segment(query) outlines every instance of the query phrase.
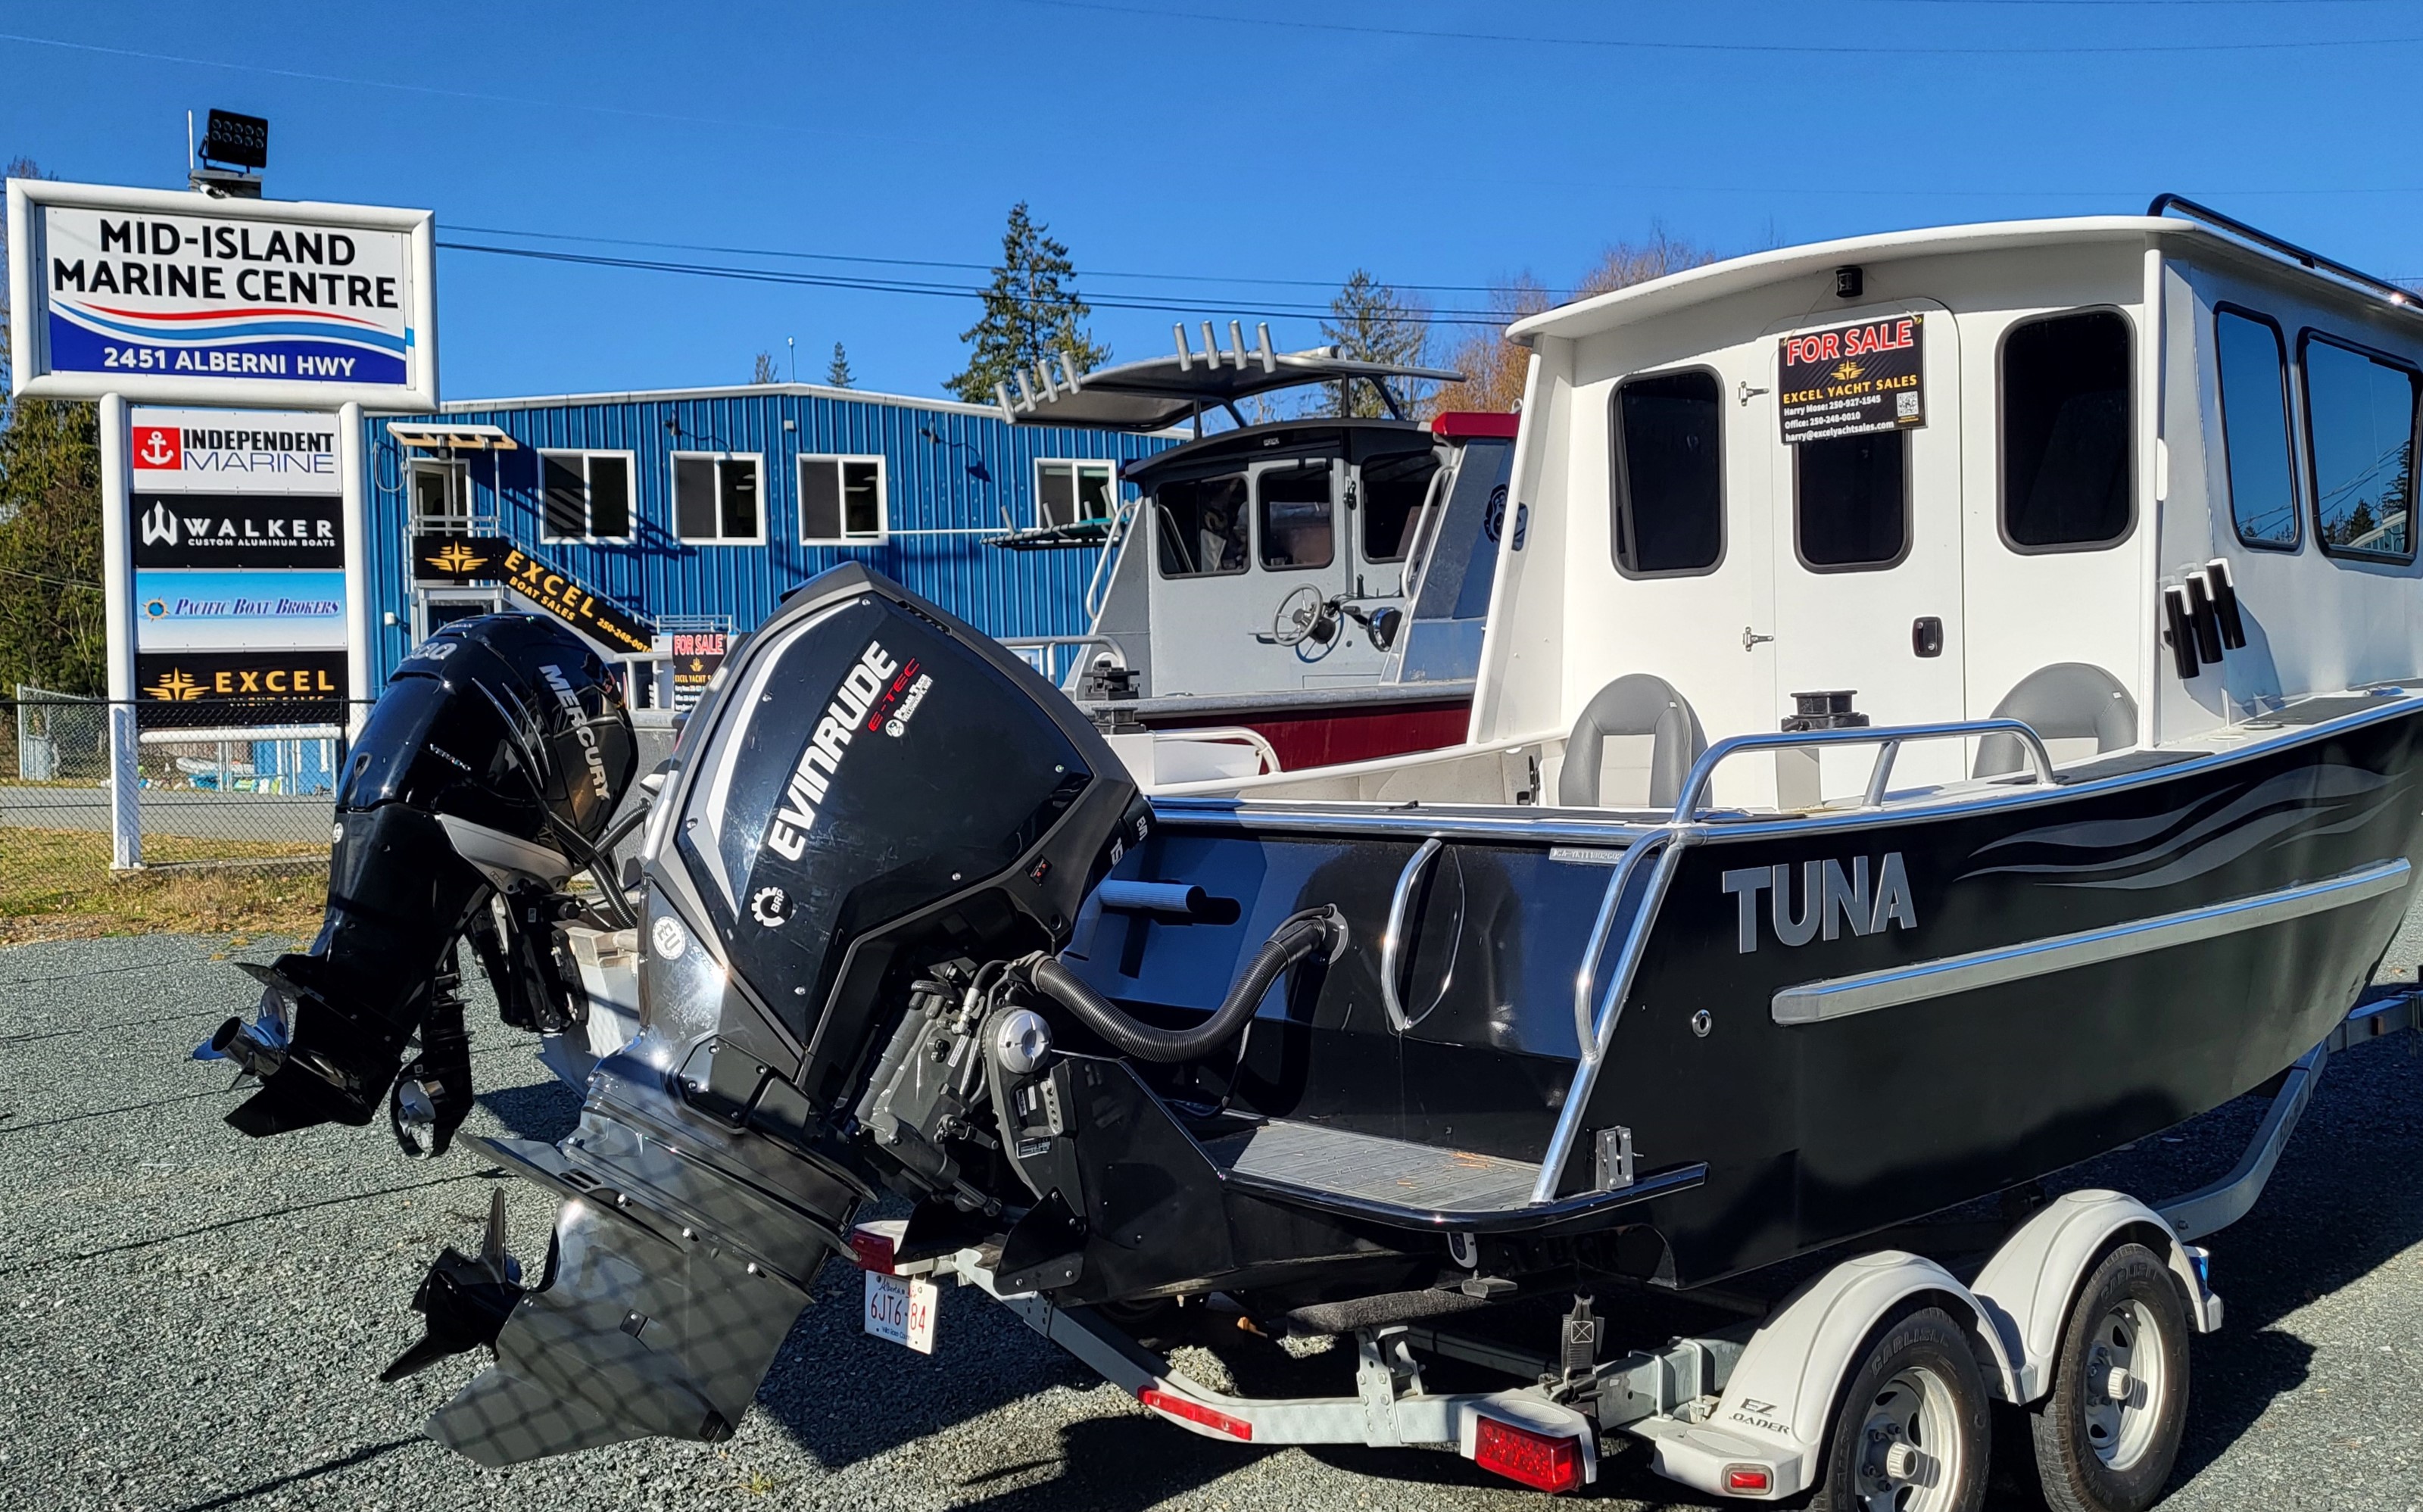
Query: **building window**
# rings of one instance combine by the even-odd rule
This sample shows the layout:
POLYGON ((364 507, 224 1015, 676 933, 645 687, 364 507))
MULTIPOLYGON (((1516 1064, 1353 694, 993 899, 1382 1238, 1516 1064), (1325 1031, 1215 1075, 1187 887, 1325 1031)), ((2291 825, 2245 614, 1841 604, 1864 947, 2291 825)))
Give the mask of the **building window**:
POLYGON ((1153 511, 1158 565, 1162 577, 1178 578, 1238 574, 1246 571, 1248 549, 1245 477, 1233 473, 1164 483, 1154 495, 1153 511))
POLYGON ((2409 521, 2414 484, 2417 379, 2414 370, 2309 332, 2300 340, 2311 479, 2318 540, 2330 554, 2407 559, 2413 555, 2409 521))
POLYGON ((764 542, 760 458, 752 454, 673 453, 674 524, 678 539, 690 543, 755 544, 764 542))
POLYGON ((1256 482, 1260 516, 1260 556, 1263 568, 1276 570, 1311 569, 1330 566, 1335 555, 1332 465, 1324 459, 1276 465, 1261 471, 1256 482))
POLYGON ((879 456, 802 455, 799 460, 800 540, 803 544, 861 544, 882 542, 888 534, 888 496, 884 460, 879 456))
POLYGON ((1035 492, 1037 528, 1049 528, 1086 523, 1107 523, 1113 515, 1116 491, 1114 465, 1110 462, 1038 459, 1035 465, 1035 492))
POLYGON ((2027 322, 2006 334, 2002 354, 2002 524, 2007 543, 2022 551, 2094 548, 2113 544, 2129 535, 2133 518, 2132 368, 2130 329, 2127 319, 2115 310, 2089 310, 2027 322))
POLYGON ((1722 554, 1721 396, 1717 375, 1703 370, 1636 378, 1618 386, 1614 398, 1612 548, 1617 566, 1628 575, 1644 575, 1702 572, 1715 568, 1722 554))
POLYGON ((2241 542, 2251 546, 2293 550, 2299 538, 2293 441, 2289 432, 2288 369, 2285 343, 2278 326, 2266 316, 2222 307, 2215 316, 2218 386, 2231 513, 2241 542))
POLYGON ((543 539, 548 543, 631 540, 631 457, 629 453, 542 452, 541 456, 543 539))
POLYGON ((1796 488, 1796 543, 1802 564, 1817 572, 1887 568, 1904 559, 1909 545, 1908 433, 1896 431, 1861 433, 1804 442, 1793 447, 1796 488))
POLYGON ((1356 503, 1360 513, 1364 559, 1374 563, 1404 560, 1408 548, 1410 528, 1428 496, 1440 467, 1434 453, 1427 449, 1419 451, 1369 458, 1360 466, 1360 496, 1356 503))
POLYGON ((470 529, 473 499, 467 461, 421 459, 414 461, 410 470, 415 529, 437 532, 457 532, 470 529))

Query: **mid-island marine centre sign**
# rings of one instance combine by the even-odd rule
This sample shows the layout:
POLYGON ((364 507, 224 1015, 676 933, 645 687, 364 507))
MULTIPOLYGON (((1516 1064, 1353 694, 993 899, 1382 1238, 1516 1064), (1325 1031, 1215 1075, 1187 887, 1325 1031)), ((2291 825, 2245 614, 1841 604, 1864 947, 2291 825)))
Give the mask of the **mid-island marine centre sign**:
POLYGON ((346 205, 217 198, 196 193, 13 180, 8 181, 14 393, 35 396, 313 405, 327 408, 350 401, 402 410, 433 410, 436 402, 432 217, 429 212, 346 205))

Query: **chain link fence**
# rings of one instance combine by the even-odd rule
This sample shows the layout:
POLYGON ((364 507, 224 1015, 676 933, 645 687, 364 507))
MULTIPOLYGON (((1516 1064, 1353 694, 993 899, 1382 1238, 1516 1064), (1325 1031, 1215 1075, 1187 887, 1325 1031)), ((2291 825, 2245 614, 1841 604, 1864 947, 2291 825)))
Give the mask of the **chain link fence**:
MULTIPOLYGON (((147 866, 299 867, 325 864, 329 850, 336 784, 351 708, 340 701, 298 712, 280 710, 275 721, 224 702, 135 701, 137 776, 134 797, 142 862, 147 866)), ((0 864, 21 876, 33 869, 56 885, 108 874, 112 857, 111 703, 21 686, 0 703, 0 864)))

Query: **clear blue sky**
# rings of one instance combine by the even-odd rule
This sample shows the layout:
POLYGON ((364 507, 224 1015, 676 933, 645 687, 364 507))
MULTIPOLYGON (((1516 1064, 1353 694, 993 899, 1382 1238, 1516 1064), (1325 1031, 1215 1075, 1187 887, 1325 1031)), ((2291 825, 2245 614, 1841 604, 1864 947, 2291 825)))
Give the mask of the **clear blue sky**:
MULTIPOLYGON (((1528 268, 1553 286, 1573 278, 1607 243, 1664 228, 1725 252, 1884 228, 2035 214, 2137 212, 2157 190, 2179 189, 2373 272, 2422 276, 2423 166, 2410 162, 2423 20, 2418 0, 1713 0, 1698 4, 1465 3, 1461 0, 992 0, 982 3, 220 5, 17 0, 0 10, 0 155, 28 154, 57 178, 137 184, 182 183, 186 110, 218 105, 272 118, 271 195, 434 208, 445 240, 964 289, 981 271, 640 247, 617 240, 980 264, 995 257, 1006 206, 1022 197, 1071 248, 1115 357, 1158 354, 1175 314, 1315 303, 1358 264, 1451 310, 1480 302, 1457 289, 1528 268)), ((931 395, 958 365, 973 298, 721 280, 451 251, 439 254, 443 390, 455 398, 744 382, 754 353, 797 338, 800 378, 820 378, 833 340, 846 341, 862 387, 931 395)), ((1318 339, 1302 316, 1273 321, 1283 347, 1318 339)))

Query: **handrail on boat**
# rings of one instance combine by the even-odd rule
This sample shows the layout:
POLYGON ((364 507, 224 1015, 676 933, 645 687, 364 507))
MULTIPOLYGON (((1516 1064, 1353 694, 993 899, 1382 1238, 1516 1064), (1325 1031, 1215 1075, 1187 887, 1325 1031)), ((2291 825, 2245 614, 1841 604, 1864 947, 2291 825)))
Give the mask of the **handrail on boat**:
POLYGON ((1971 737, 2005 732, 2019 739, 2031 760, 2038 785, 2051 785, 2055 781, 2049 751, 2034 727, 2015 718, 1999 718, 1898 726, 1858 727, 1802 732, 1760 732, 1728 737, 1711 746, 1698 760, 1683 786, 1670 822, 1678 826, 1692 823, 1701 816, 1702 799, 1718 764, 1746 750, 1793 748, 1836 745, 1877 744, 1879 748, 1862 802, 1871 808, 1881 803, 1901 746, 1909 741, 1971 737))

